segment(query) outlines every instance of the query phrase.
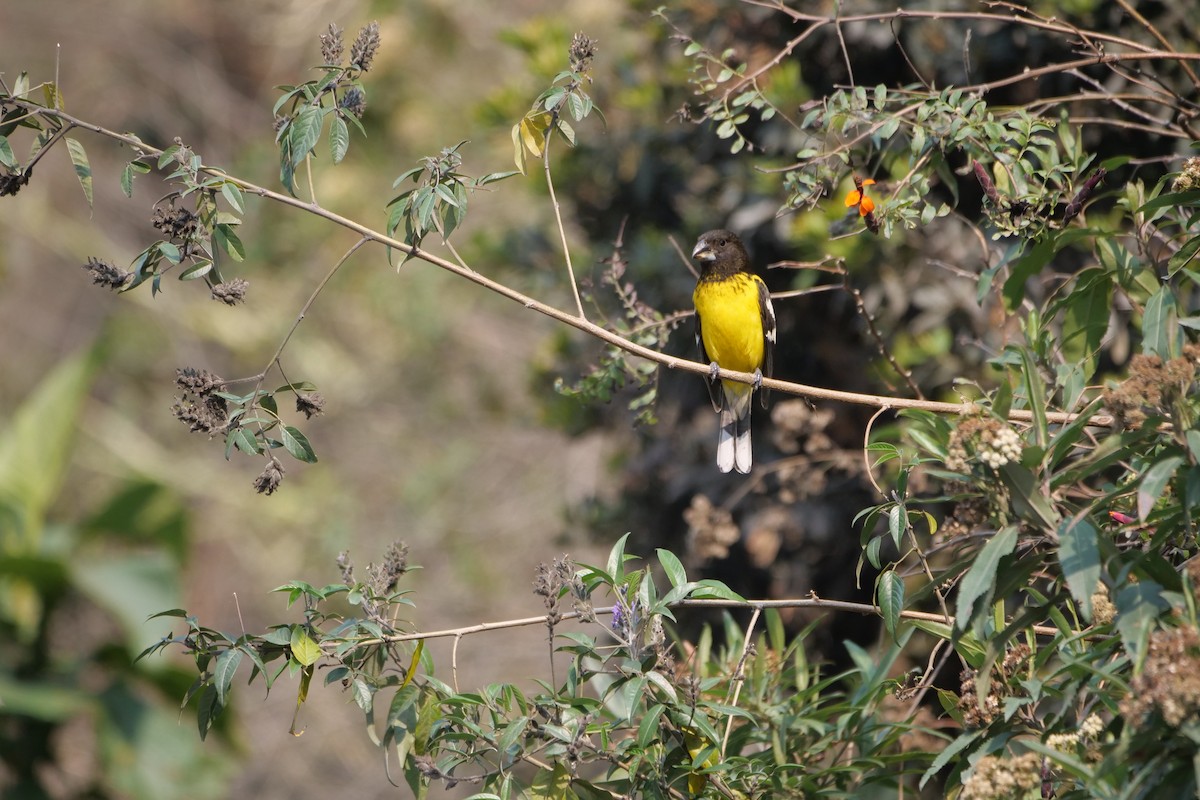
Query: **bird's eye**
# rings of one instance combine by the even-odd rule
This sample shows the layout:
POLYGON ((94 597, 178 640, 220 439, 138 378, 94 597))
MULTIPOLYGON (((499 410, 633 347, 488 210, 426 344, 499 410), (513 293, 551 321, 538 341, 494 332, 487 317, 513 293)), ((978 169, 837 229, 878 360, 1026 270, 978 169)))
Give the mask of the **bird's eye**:
POLYGON ((723 247, 727 244, 726 240, 722 238, 718 240, 718 246, 723 247))

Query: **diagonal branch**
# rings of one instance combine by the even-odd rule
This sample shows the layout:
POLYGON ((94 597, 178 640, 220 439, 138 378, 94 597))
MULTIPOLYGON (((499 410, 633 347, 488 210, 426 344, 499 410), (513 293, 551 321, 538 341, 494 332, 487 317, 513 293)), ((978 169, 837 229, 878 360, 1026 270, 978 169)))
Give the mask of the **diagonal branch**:
MULTIPOLYGON (((542 302, 467 267, 386 235, 363 224, 319 206, 230 175, 215 167, 201 166, 200 172, 229 181, 247 192, 309 213, 358 234, 363 239, 381 244, 443 269, 552 319, 577 329, 629 354, 664 366, 706 377, 711 375, 710 365, 674 356, 643 346, 586 319, 542 302)), ((842 391, 771 378, 761 378, 761 387, 782 393, 814 399, 895 410, 916 409, 945 414, 969 414, 976 408, 972 402, 952 403, 842 391)), ((57 109, 49 109, 28 101, 13 99, 11 103, 37 114, 54 118, 140 149, 145 154, 159 156, 163 151, 143 142, 135 136, 119 133, 80 119, 57 109)), ((758 379, 754 374, 719 368, 717 378, 753 385, 758 379)), ((1047 422, 1065 425, 1080 415, 1066 412, 1047 412, 1047 422)), ((1018 409, 1010 412, 1008 420, 1029 423, 1033 418, 1031 411, 1018 409)), ((1111 426, 1113 419, 1108 415, 1095 415, 1091 422, 1095 427, 1111 426)))

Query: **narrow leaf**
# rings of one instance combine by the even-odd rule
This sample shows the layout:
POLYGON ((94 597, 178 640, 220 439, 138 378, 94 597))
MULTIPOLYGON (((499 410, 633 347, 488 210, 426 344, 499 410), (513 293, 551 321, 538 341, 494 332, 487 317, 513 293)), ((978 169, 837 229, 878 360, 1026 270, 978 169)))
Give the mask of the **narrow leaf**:
POLYGON ((1173 455, 1158 461, 1145 472, 1140 483, 1137 495, 1137 507, 1139 519, 1145 521, 1150 514, 1159 498, 1165 489, 1168 483, 1185 459, 1179 455, 1173 455))
POLYGON ((331 124, 330 139, 331 159, 333 164, 339 164, 347 154, 349 143, 349 133, 347 124, 340 114, 335 114, 331 124))
POLYGON ((960 630, 966 629, 973 615, 976 601, 988 594, 994 587, 996 573, 1000 560, 1014 551, 1017 541, 1017 527, 1009 526, 996 533, 980 551, 971 567, 964 576, 959 586, 956 608, 956 627, 960 630))
POLYGON ((298 429, 292 426, 283 426, 281 436, 285 449, 296 459, 306 463, 317 463, 317 457, 311 445, 303 433, 298 429))
POLYGON ((81 143, 68 136, 65 140, 67 148, 77 176, 90 208, 93 206, 93 188, 92 173, 86 153, 81 143))
POLYGON ((1084 515, 1064 520, 1058 531, 1059 539, 1058 558, 1067 586, 1085 619, 1090 621, 1092 617, 1091 595, 1097 590, 1101 574, 1101 561, 1097 529, 1084 515))
POLYGON ((905 588, 903 580, 895 570, 888 570, 880 575, 877 590, 877 602, 881 610, 886 630, 895 639, 901 612, 904 606, 905 588))

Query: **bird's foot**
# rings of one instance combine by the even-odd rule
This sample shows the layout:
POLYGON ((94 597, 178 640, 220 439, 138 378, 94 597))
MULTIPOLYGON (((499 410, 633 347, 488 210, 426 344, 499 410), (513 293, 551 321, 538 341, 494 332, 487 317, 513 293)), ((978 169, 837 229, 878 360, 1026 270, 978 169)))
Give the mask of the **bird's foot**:
POLYGON ((715 382, 718 378, 719 374, 719 366, 716 361, 712 361, 709 365, 709 376, 710 380, 715 382))
POLYGON ((763 377, 761 369, 756 369, 754 373, 753 382, 753 389, 758 390, 762 388, 763 377))

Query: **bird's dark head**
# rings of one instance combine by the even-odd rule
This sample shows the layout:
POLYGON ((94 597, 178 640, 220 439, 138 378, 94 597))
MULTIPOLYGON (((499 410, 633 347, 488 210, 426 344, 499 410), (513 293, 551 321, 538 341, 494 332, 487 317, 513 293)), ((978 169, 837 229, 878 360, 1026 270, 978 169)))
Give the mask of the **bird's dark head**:
POLYGON ((735 272, 748 269, 748 258, 743 244, 738 236, 730 231, 722 229, 707 231, 700 236, 692 252, 692 258, 701 263, 702 274, 735 272))

